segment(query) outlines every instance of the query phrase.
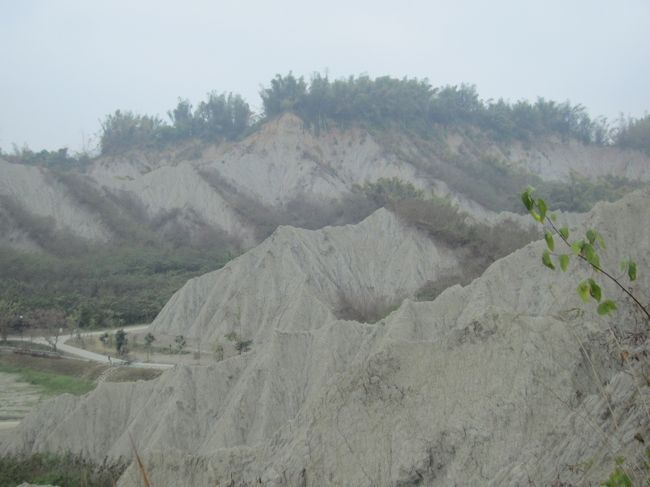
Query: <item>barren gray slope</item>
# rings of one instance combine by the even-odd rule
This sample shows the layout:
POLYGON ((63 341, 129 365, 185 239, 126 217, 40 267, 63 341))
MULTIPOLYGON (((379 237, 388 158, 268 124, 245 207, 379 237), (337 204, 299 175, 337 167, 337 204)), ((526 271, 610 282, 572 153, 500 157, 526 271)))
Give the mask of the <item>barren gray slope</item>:
MULTIPOLYGON (((650 181, 650 165, 647 155, 637 152, 550 139, 538 141, 525 146, 520 143, 498 144, 484 134, 441 129, 440 139, 430 140, 423 148, 405 135, 396 135, 394 141, 382 140, 392 134, 372 135, 359 128, 324 130, 318 136, 307 129, 297 116, 286 114, 264 124, 259 131, 238 142, 225 142, 208 147, 178 146, 161 153, 138 151, 119 156, 98 158, 87 168, 86 189, 96 197, 92 205, 77 201, 71 191, 47 170, 0 162, 0 198, 9 196, 30 213, 53 218, 53 225, 74 235, 102 243, 113 238, 116 230, 102 220, 102 198, 113 204, 113 209, 127 213, 135 207, 139 225, 155 226, 154 222, 180 225, 186 232, 199 234, 206 227, 221 231, 240 242, 247 248, 255 243, 255 225, 249 221, 260 208, 270 208, 282 212, 290 203, 307 199, 316 205, 329 203, 349 193, 355 186, 385 178, 397 177, 426 191, 449 197, 467 212, 485 220, 495 219, 495 214, 448 187, 435 170, 437 164, 453 166, 457 160, 469 164, 483 164, 483 158, 489 155, 509 165, 525 169, 546 179, 568 180, 572 170, 584 176, 614 175, 650 181), (244 198, 255 208, 243 208, 239 199, 244 198), (209 181, 205 173, 213 174, 215 180, 209 181)), ((0 238, 11 245, 23 247, 35 244, 13 224, 2 220, 3 208, 0 200, 0 238)))
MULTIPOLYGON (((54 228, 61 230, 69 230, 81 237, 96 241, 105 242, 110 238, 111 233, 92 213, 82 206, 59 184, 48 176, 48 171, 39 168, 16 164, 12 164, 0 159, 0 198, 10 198, 23 206, 29 212, 39 217, 51 217, 54 228)), ((20 226, 13 222, 5 222, 0 229, 0 242, 7 244, 13 244, 7 234, 20 226)), ((4 205, 0 202, 0 217, 2 214, 4 205)))
POLYGON ((153 334, 182 335, 199 338, 207 345, 233 331, 262 344, 273 330, 305 331, 317 328, 339 316, 366 315, 387 310, 414 292, 428 281, 432 281, 458 270, 459 263, 453 251, 434 242, 425 235, 401 222, 389 211, 381 209, 359 224, 325 228, 315 231, 285 227, 278 228, 273 235, 257 247, 231 262, 224 268, 191 280, 172 297, 151 325, 153 334))
MULTIPOLYGON (((406 485, 527 485, 529 481, 546 486, 557 478, 582 484, 604 479, 612 469, 613 457, 622 453, 633 463, 640 448, 633 436, 648 429, 649 421, 642 398, 650 399, 646 381, 636 382, 628 370, 621 371, 619 349, 613 344, 607 322, 588 308, 576 309, 575 283, 582 273, 556 274, 541 268, 538 260, 543 244, 532 245, 498 262, 469 286, 451 288, 432 303, 407 303, 368 334, 352 365, 309 399, 295 419, 287 423, 269 441, 246 448, 233 448, 195 456, 167 451, 151 452, 147 459, 160 481, 202 485, 235 477, 238 485, 253 485, 258 477, 266 485, 340 485, 361 486, 406 485)), ((587 224, 601 229, 615 257, 622 249, 633 249, 641 268, 649 268, 650 213, 646 210, 650 196, 646 191, 614 205, 599 205, 587 224)), ((631 328, 629 316, 620 313, 613 321, 621 335, 631 328)), ((637 288, 647 290, 650 280, 646 273, 637 288)), ((121 485, 132 485, 133 468, 125 476, 121 485)), ((605 266, 617 265, 615 259, 605 259, 605 266)), ((613 296, 613 290, 606 285, 606 293, 613 296)))
MULTIPOLYGON (((605 320, 596 316, 591 307, 581 308, 575 295, 576 281, 585 273, 579 269, 565 274, 545 270, 539 262, 542 242, 530 245, 494 264, 468 287, 453 286, 432 302, 408 302, 375 326, 335 320, 301 331, 297 322, 289 331, 273 331, 249 353, 208 367, 178 368, 149 383, 107 384, 81 398, 59 397, 28 417, 11 442, 3 445, 1 451, 71 449, 96 459, 129 455, 127 432, 132 431, 156 485, 208 485, 234 478, 238 485, 253 484, 259 477, 265 485, 348 485, 352 486, 425 485, 526 485, 529 477, 537 485, 547 485, 559 474, 567 481, 603 480, 613 456, 621 453, 631 458, 635 446, 634 433, 649 426, 638 399, 649 394, 644 382, 637 389, 622 368, 605 320), (611 406, 619 428, 614 428, 598 388, 599 381, 612 391, 611 406), (577 471, 567 465, 592 465, 577 471)), ((610 257, 602 260, 610 268, 620 253, 633 252, 641 269, 648 269, 650 230, 649 194, 638 192, 616 204, 598 205, 585 224, 597 226, 608 242, 610 257)), ((137 485, 135 470, 128 470, 120 485, 137 485)), ((650 278, 643 272, 638 288, 648 289, 650 278)), ((630 323, 622 313, 619 323, 624 332, 630 323)), ((605 286, 606 296, 615 292, 605 286)))
POLYGON ((36 450, 67 449, 79 450, 99 460, 105 455, 113 458, 128 454, 127 430, 138 423, 138 437, 150 445, 165 445, 187 451, 198 451, 256 443, 266 438, 297 413, 304 401, 355 357, 361 340, 376 327, 336 320, 335 315, 344 303, 385 309, 414 293, 421 285, 455 269, 459 265, 452 250, 437 246, 423 234, 403 224, 389 211, 380 210, 360 224, 312 231, 282 227, 260 246, 230 263, 223 269, 192 280, 172 298, 154 324, 152 332, 197 336, 206 346, 216 337, 223 343, 225 332, 234 331, 254 340, 252 352, 208 368, 182 368, 165 375, 166 380, 142 385, 127 384, 116 389, 104 383, 84 401, 63 396, 60 400, 62 417, 52 414, 46 421, 54 420, 42 429, 38 415, 24 420, 18 446, 36 450), (106 405, 116 417, 95 419, 106 405), (190 422, 178 429, 178 417, 186 417, 190 422), (94 430, 105 420, 109 431, 94 430), (155 425, 149 423, 152 409, 158 418, 155 425), (188 436, 179 432, 190 427, 188 436), (215 402, 216 393, 222 402, 215 402))
POLYGON ((586 145, 574 140, 568 142, 556 138, 547 140, 537 145, 533 150, 519 146, 515 148, 510 155, 511 159, 520 161, 521 166, 547 180, 567 181, 572 173, 595 178, 610 176, 622 177, 634 180, 650 181, 650 166, 648 162, 647 155, 640 151, 629 150, 623 151, 615 147, 600 147, 592 145, 586 145))
POLYGON ((38 413, 25 418, 13 442, 3 448, 37 451, 77 451, 97 461, 109 458, 130 457, 129 431, 141 446, 197 453, 211 452, 216 449, 260 443, 296 415, 305 400, 346 367, 358 352, 358 346, 365 335, 373 331, 369 325, 344 322, 339 326, 332 324, 315 332, 293 333, 275 332, 266 345, 260 346, 253 352, 209 366, 197 367, 179 367, 163 374, 163 380, 133 383, 103 383, 93 392, 82 398, 64 395, 50 403, 38 413))

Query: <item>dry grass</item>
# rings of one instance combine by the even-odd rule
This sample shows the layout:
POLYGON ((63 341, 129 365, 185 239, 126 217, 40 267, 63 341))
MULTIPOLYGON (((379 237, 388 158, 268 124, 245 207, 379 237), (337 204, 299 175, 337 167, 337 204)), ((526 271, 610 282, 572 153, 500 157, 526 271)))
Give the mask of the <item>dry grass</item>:
POLYGON ((267 237, 280 225, 290 225, 295 227, 311 229, 318 229, 328 225, 340 225, 352 223, 357 223, 365 218, 378 208, 378 204, 360 192, 353 192, 334 199, 315 199, 306 194, 298 195, 283 206, 267 206, 240 191, 222 177, 218 172, 211 170, 203 170, 198 173, 213 189, 221 195, 248 225, 255 229, 256 240, 260 241, 267 237))
POLYGON ((523 228, 514 221, 504 221, 494 225, 472 222, 463 212, 444 200, 436 199, 427 200, 412 198, 391 203, 389 207, 402 221, 424 232, 432 238, 457 250, 462 257, 463 267, 461 274, 446 277, 435 283, 427 283, 417 294, 423 299, 432 299, 449 286, 455 284, 465 284, 482 274, 490 264, 520 248, 539 237, 535 230, 523 228))
POLYGON ((56 395, 64 393, 71 393, 77 395, 82 395, 95 388, 94 378, 98 376, 105 367, 88 362, 58 358, 52 358, 36 357, 11 353, 0 353, 0 372, 17 375, 17 380, 31 384, 39 388, 44 393, 48 395, 56 395))
POLYGON ((162 374, 163 370, 128 367, 121 367, 110 373, 105 382, 131 382, 141 380, 151 380, 157 378, 162 374))
POLYGON ((0 365, 11 367, 16 367, 30 369, 36 371, 70 376, 91 381, 95 379, 108 367, 104 365, 82 360, 62 358, 55 358, 39 357, 10 353, 0 353, 0 365))

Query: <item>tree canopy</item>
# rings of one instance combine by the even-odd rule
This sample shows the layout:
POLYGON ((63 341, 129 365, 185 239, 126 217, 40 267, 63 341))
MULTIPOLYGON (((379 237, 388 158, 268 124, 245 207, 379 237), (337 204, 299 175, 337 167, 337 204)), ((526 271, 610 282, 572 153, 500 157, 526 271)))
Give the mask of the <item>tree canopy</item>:
POLYGON ((646 115, 645 117, 638 119, 632 119, 622 120, 619 124, 616 140, 617 145, 624 147, 643 151, 650 152, 650 115, 646 115))
POLYGON ((206 140, 235 139, 248 129, 251 123, 252 112, 249 106, 240 95, 222 94, 213 91, 194 110, 189 100, 179 99, 176 107, 167 112, 171 125, 157 117, 135 114, 129 111, 123 112, 119 110, 105 117, 101 125, 100 149, 102 154, 113 154, 134 148, 160 148, 177 141, 196 138, 206 140))
POLYGON ((501 138, 528 139, 535 135, 554 134, 569 138, 575 138, 587 143, 606 143, 609 129, 604 119, 591 119, 583 105, 573 105, 569 102, 558 103, 539 98, 533 103, 522 101, 511 103, 504 100, 481 100, 474 85, 463 84, 435 88, 426 80, 404 78, 400 79, 386 76, 373 79, 367 76, 352 77, 331 81, 326 77, 316 73, 308 83, 301 77, 297 78, 290 72, 287 76, 276 75, 269 88, 265 88, 260 92, 266 117, 271 117, 286 111, 293 111, 307 122, 319 128, 324 128, 328 121, 343 122, 361 122, 377 127, 395 126, 407 128, 426 129, 434 124, 451 125, 475 125, 501 138))
MULTIPOLYGON (((359 76, 330 80, 328 76, 317 73, 307 80, 290 72, 285 76, 278 74, 260 92, 263 109, 262 120, 269 119, 286 112, 295 113, 318 132, 331 124, 348 125, 353 123, 362 124, 370 128, 394 128, 427 132, 440 126, 462 127, 469 126, 477 127, 499 140, 514 140, 529 141, 536 137, 553 135, 586 143, 617 146, 650 152, 650 116, 619 121, 618 126, 611 126, 603 117, 591 118, 583 105, 538 98, 534 101, 482 100, 474 85, 466 84, 433 87, 427 79, 359 76)), ((102 120, 98 139, 101 154, 108 155, 135 149, 160 149, 183 140, 219 141, 237 139, 249 131, 259 117, 254 114, 247 101, 237 94, 212 91, 195 108, 188 99, 179 98, 176 106, 166 112, 169 120, 119 109, 102 120)), ((51 151, 35 152, 26 147, 14 149, 14 153, 0 155, 13 162, 67 169, 78 167, 91 160, 87 154, 70 155, 67 148, 51 151)))

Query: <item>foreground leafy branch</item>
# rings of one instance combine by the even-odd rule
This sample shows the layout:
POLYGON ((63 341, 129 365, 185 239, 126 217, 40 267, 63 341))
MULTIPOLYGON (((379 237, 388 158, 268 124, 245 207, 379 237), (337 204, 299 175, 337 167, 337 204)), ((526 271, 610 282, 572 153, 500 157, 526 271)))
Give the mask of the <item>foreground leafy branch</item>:
MULTIPOLYGON (((588 229, 584 237, 570 242, 570 230, 565 226, 558 228, 555 222, 555 214, 549 215, 547 203, 541 198, 535 199, 533 195, 535 189, 529 186, 521 195, 522 202, 534 220, 544 226, 545 230, 544 237, 548 248, 542 253, 542 264, 552 270, 556 270, 556 262, 563 272, 567 270, 572 255, 588 264, 595 272, 603 275, 619 287, 632 300, 648 319, 650 319, 650 312, 629 289, 622 284, 620 280, 611 273, 601 267, 600 258, 598 251, 607 248, 604 239, 595 229, 588 229), (555 253, 555 240, 556 236, 572 251, 569 253, 555 253)), ((592 277, 579 283, 577 290, 578 294, 585 303, 593 299, 598 303, 597 312, 601 315, 606 315, 617 309, 616 303, 610 299, 603 299, 601 286, 592 277)), ((635 281, 637 277, 637 263, 631 259, 622 259, 621 264, 621 270, 625 272, 630 281, 635 281)))

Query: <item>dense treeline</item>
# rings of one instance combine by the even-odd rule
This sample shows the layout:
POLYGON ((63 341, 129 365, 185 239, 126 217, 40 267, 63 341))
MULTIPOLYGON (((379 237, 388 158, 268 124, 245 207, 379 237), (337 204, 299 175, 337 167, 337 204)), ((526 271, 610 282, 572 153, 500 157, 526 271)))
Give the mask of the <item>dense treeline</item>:
MULTIPOLYGON (((153 116, 118 110, 104 118, 98 138, 100 151, 103 155, 120 153, 132 149, 160 149, 183 140, 214 141, 241 137, 253 128, 257 120, 266 120, 285 112, 294 112, 317 131, 334 124, 360 123, 370 128, 395 128, 427 132, 439 126, 472 126, 480 128, 500 140, 530 140, 534 137, 553 135, 595 144, 650 151, 650 116, 619 121, 617 125, 610 125, 603 117, 591 118, 583 106, 566 101, 561 103, 540 98, 533 102, 523 100, 512 103, 504 100, 482 100, 473 85, 434 87, 426 80, 360 76, 334 80, 317 73, 308 81, 291 73, 277 76, 260 93, 263 105, 263 114, 256 116, 246 101, 239 94, 210 92, 195 108, 188 99, 180 99, 175 107, 167 112, 168 120, 153 116)), ((87 154, 71 156, 66 149, 35 152, 25 148, 14 148, 14 153, 0 155, 15 162, 68 169, 85 164, 89 159, 87 154)))
MULTIPOLYGON (((102 155, 112 155, 135 149, 160 149, 180 141, 196 139, 206 141, 230 140, 238 138, 253 125, 254 115, 248 103, 238 94, 210 92, 205 101, 200 102, 195 109, 187 99, 180 99, 175 107, 167 112, 168 122, 156 116, 143 115, 128 111, 117 110, 103 119, 98 137, 99 143, 99 150, 102 155)), ((3 153, 0 149, 0 157, 12 162, 67 170, 81 167, 92 160, 87 151, 71 156, 66 148, 50 151, 45 150, 34 152, 26 146, 19 148, 15 146, 12 154, 3 153)))
POLYGON ((650 115, 647 115, 640 119, 634 119, 622 120, 619 124, 616 140, 617 145, 624 147, 643 151, 650 152, 650 115))
POLYGON ((163 147, 171 143, 189 139, 217 140, 222 139, 235 139, 250 127, 253 114, 249 106, 240 95, 222 94, 210 92, 206 101, 201 102, 195 109, 188 100, 180 99, 176 107, 168 112, 170 124, 155 116, 141 115, 119 110, 105 118, 101 126, 100 149, 102 154, 112 154, 135 148, 151 149, 163 147))
POLYGON ((98 246, 76 256, 60 256, 19 250, 7 247, 0 247, 0 297, 16 305, 16 314, 28 314, 33 311, 46 310, 59 310, 75 328, 100 328, 150 322, 158 313, 176 290, 191 278, 219 268, 233 257, 225 248, 206 249, 145 247, 136 245, 123 245, 118 247, 98 246))
MULTIPOLYGON (((55 228, 49 218, 32 214, 9 196, 0 197, 0 228, 17 228, 46 252, 42 255, 0 247, 0 295, 16 303, 21 311, 57 309, 80 327, 116 326, 152 320, 170 296, 189 278, 223 266, 237 246, 196 217, 184 225, 177 220, 181 210, 168 211, 149 219, 141 203, 124 193, 106 191, 91 184, 88 178, 74 171, 93 160, 87 153, 70 154, 68 149, 35 152, 26 147, 14 147, 13 155, 0 153, 8 161, 55 169, 44 174, 66 188, 70 197, 92 213, 114 234, 113 248, 92 245, 55 228)), ((308 81, 290 73, 285 76, 278 75, 260 92, 264 110, 260 119, 240 95, 211 92, 196 107, 183 98, 167 114, 168 120, 119 110, 104 118, 98 138, 101 154, 112 155, 135 149, 162 149, 177 142, 233 140, 248 134, 259 120, 268 120, 288 111, 296 114, 317 132, 333 125, 361 125, 367 128, 385 130, 384 136, 404 130, 419 132, 410 141, 429 141, 420 151, 423 155, 435 153, 438 138, 432 135, 439 126, 476 127, 499 140, 529 140, 537 136, 554 135, 596 144, 611 144, 650 152, 650 117, 622 120, 614 131, 602 119, 592 120, 581 106, 538 99, 535 103, 480 100, 475 88, 467 85, 433 88, 426 80, 359 77, 335 80, 316 74, 308 81)), ((517 193, 530 182, 563 210, 587 211, 595 201, 615 199, 641 184, 617 178, 589 180, 574 176, 568 183, 546 182, 488 156, 474 163, 466 158, 446 156, 418 161, 413 154, 396 152, 397 156, 491 210, 522 210, 517 193)), ((255 228, 260 241, 282 223, 308 228, 358 221, 380 206, 393 205, 394 200, 422 200, 422 192, 395 180, 382 180, 364 185, 345 198, 324 205, 302 200, 291 201, 284 210, 269 209, 232 187, 217 175, 202 171, 201 176, 220 193, 248 224, 255 228)), ((421 217, 422 203, 400 203, 400 208, 421 217)), ((446 207, 435 215, 452 211, 446 207)))
POLYGON ((481 100, 474 86, 465 85, 434 88, 426 80, 393 78, 386 76, 373 79, 367 76, 353 77, 331 81, 327 77, 316 74, 308 84, 303 77, 297 78, 290 73, 285 76, 277 75, 271 82, 271 86, 261 92, 266 117, 273 116, 285 111, 293 111, 306 121, 318 128, 326 127, 329 121, 344 122, 362 122, 374 127, 386 127, 395 126, 411 129, 429 129, 433 124, 452 125, 471 125, 479 127, 503 139, 528 139, 537 135, 557 134, 567 138, 575 138, 584 142, 602 144, 609 142, 610 131, 604 119, 591 119, 583 106, 567 102, 559 103, 538 98, 536 102, 520 101, 513 104, 501 99, 495 102, 481 100))

